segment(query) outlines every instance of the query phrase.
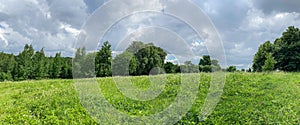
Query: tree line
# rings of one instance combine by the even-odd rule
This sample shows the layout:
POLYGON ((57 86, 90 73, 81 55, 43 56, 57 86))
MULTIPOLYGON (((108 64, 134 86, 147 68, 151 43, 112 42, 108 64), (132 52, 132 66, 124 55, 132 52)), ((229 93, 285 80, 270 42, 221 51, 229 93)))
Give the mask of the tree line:
POLYGON ((293 26, 291 26, 287 28, 285 32, 283 32, 281 37, 276 39, 273 44, 269 41, 266 42, 259 47, 258 51, 255 55, 253 61, 253 71, 258 72, 280 70, 280 71, 293 72, 299 72, 300 70, 300 29, 293 26))
POLYGON ((16 81, 32 79, 55 79, 59 78, 64 79, 71 79, 75 75, 76 78, 85 77, 92 77, 96 74, 96 77, 124 76, 129 75, 133 76, 154 74, 167 73, 186 73, 207 72, 219 71, 222 70, 217 60, 211 60, 210 56, 208 55, 203 56, 198 65, 194 64, 190 61, 187 61, 183 64, 176 64, 169 62, 164 62, 167 54, 162 48, 158 47, 151 43, 145 44, 139 41, 134 41, 124 52, 113 58, 112 55, 111 45, 106 41, 98 52, 87 53, 85 48, 78 48, 74 58, 68 57, 62 57, 60 52, 56 53, 54 57, 47 57, 42 49, 39 51, 35 51, 31 45, 26 44, 23 51, 16 55, 0 52, 0 81, 8 80, 11 81, 16 81), (94 69, 89 68, 87 67, 93 67, 94 69), (78 69, 73 71, 73 68, 78 69))
POLYGON ((169 62, 165 62, 167 54, 162 48, 156 46, 152 43, 146 44, 140 41, 133 41, 132 43, 125 51, 113 58, 112 55, 111 45, 107 42, 104 43, 101 48, 98 52, 90 53, 86 53, 84 48, 78 49, 76 53, 74 64, 74 68, 79 69, 74 72, 76 78, 94 77, 94 73, 90 67, 95 67, 95 73, 97 77, 123 76, 134 76, 154 74, 169 73, 186 73, 207 72, 220 71, 221 68, 217 60, 211 60, 210 56, 208 55, 203 56, 198 65, 192 63, 191 61, 187 61, 182 64, 176 64, 169 62), (95 65, 92 64, 94 58, 95 56, 95 65))
POLYGON ((61 57, 61 53, 56 53, 55 57, 46 57, 43 48, 39 51, 34 51, 34 50, 32 46, 27 44, 24 46, 24 50, 17 55, 2 53, 4 52, 0 52, 0 81, 8 80, 13 81, 25 80, 32 79, 42 79, 53 78, 51 79, 60 78, 72 78, 72 58, 68 57, 61 57))
MULTIPOLYGON (((166 73, 188 73, 205 72, 224 71, 233 72, 237 71, 236 66, 230 66, 226 69, 222 69, 218 63, 218 60, 212 60, 209 55, 204 55, 198 64, 194 64, 190 61, 187 61, 182 64, 176 64, 169 62, 164 62, 167 54, 162 48, 158 47, 151 43, 147 44, 139 41, 134 41, 124 52, 113 58, 112 55, 111 45, 106 41, 98 52, 87 53, 85 48, 78 48, 74 58, 68 57, 62 57, 60 52, 56 53, 54 57, 47 57, 44 52, 44 48, 36 52, 31 45, 25 44, 23 51, 16 55, 0 52, 0 81, 8 80, 15 81, 33 79, 54 79, 58 78, 65 79, 69 79, 73 78, 74 74, 80 77, 91 77, 95 75, 98 77, 121 76, 131 75, 135 76, 142 75, 147 75, 152 73, 157 74, 165 72, 166 73), (93 71, 88 67, 94 67, 93 71), (73 71, 74 68, 79 70, 73 71)), ((252 69, 247 70, 249 73, 252 70, 255 72, 269 71, 278 70, 290 72, 300 72, 300 29, 290 25, 285 32, 283 32, 281 37, 276 39, 273 44, 269 41, 266 42, 259 47, 258 51, 255 55, 253 61, 252 69)), ((244 68, 242 71, 246 71, 244 68)))

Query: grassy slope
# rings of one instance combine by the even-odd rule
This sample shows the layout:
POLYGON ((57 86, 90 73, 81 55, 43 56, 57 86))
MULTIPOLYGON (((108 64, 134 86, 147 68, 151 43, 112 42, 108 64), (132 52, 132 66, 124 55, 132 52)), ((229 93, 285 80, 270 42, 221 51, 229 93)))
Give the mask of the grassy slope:
MULTIPOLYGON (((209 86, 209 74, 201 74, 200 89, 196 102, 190 111, 178 124, 300 124, 300 73, 278 73, 268 74, 228 73, 223 95, 221 100, 212 114, 208 119, 202 122, 198 122, 197 117, 202 105, 209 86)), ((41 80, 42 81, 8 82, 0 83, 0 124, 90 124, 97 124, 88 114, 81 105, 79 101, 78 96, 74 88, 72 80, 41 80)), ((105 96, 109 102, 115 106, 119 110, 128 114, 141 116, 156 113, 167 107, 174 99, 180 84, 180 77, 177 75, 169 75, 168 78, 169 83, 165 89, 155 100, 143 102, 135 101, 125 97, 119 92, 113 83, 112 78, 108 78, 98 79, 99 85, 103 90, 105 96)), ((146 87, 149 83, 145 77, 133 77, 132 79, 138 87, 146 87)))

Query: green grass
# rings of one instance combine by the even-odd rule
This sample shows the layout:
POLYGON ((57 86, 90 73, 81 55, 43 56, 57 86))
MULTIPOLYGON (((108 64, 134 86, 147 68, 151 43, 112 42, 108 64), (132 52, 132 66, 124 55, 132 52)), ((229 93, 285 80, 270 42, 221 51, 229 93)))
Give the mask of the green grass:
MULTIPOLYGON (((210 116, 205 121, 199 121, 198 117, 207 94, 211 78, 209 74, 192 74, 196 77, 200 77, 199 86, 199 93, 197 93, 197 98, 193 106, 189 111, 177 124, 300 124, 300 73, 271 73, 267 74, 249 73, 227 73, 224 91, 220 101, 210 116)), ((75 88, 73 80, 42 80, 38 81, 10 82, 4 82, 0 83, 0 124, 92 124, 97 124, 96 119, 92 118, 84 108, 80 102, 78 93, 75 88)), ((98 84, 101 89, 106 100, 115 107, 119 111, 134 116, 148 116, 152 114, 158 113, 170 106, 176 97, 181 85, 180 79, 180 75, 167 75, 167 80, 166 85, 161 94, 156 99, 145 101, 138 101, 124 96, 118 89, 114 83, 114 78, 101 78, 97 79, 98 84)), ((142 89, 149 87, 151 82, 144 76, 130 78, 136 87, 142 89)))

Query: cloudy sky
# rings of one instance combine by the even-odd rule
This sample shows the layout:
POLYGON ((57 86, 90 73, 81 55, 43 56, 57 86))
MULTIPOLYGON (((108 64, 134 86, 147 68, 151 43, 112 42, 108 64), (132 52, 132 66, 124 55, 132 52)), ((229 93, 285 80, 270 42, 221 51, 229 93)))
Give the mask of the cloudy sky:
MULTIPOLYGON (((0 51, 16 54, 22 50, 25 44, 32 44, 36 50, 45 49, 47 55, 53 55, 54 52, 61 51, 64 56, 73 56, 75 45, 78 37, 86 23, 96 12, 102 9, 96 9, 107 4, 109 0, 0 0, 0 51)), ((210 19, 218 32, 223 44, 226 55, 227 65, 235 65, 241 68, 247 68, 251 65, 253 56, 257 50, 259 45, 268 40, 272 42, 290 25, 300 27, 300 0, 221 0, 192 0, 191 2, 201 9, 210 19)), ((163 14, 146 12, 144 13, 136 13, 115 22, 114 23, 99 42, 108 40, 112 43, 115 54, 127 47, 131 40, 141 40, 150 42, 161 41, 155 43, 162 47, 170 45, 174 48, 182 47, 180 43, 188 42, 185 45, 190 48, 197 57, 218 49, 209 47, 213 50, 206 49, 209 44, 209 37, 202 36, 198 37, 193 29, 185 22, 164 14, 165 9, 168 10, 168 3, 179 1, 177 0, 153 0, 147 3, 146 8, 161 10, 163 14), (173 35, 178 37, 165 37, 173 35)), ((123 9, 121 5, 106 7, 110 10, 98 16, 99 20, 106 18, 110 18, 123 9)), ((176 50, 169 48, 168 52, 172 54, 187 52, 184 49, 176 50)), ((185 7, 183 5, 182 8, 178 8, 178 13, 183 12, 191 15, 195 13, 187 13, 192 10, 183 11, 185 7)), ((146 3, 141 0, 137 0, 140 2, 132 3, 132 6, 138 6, 146 3)), ((102 25, 100 20, 97 25, 102 25)), ((196 21, 197 16, 193 15, 196 21)))

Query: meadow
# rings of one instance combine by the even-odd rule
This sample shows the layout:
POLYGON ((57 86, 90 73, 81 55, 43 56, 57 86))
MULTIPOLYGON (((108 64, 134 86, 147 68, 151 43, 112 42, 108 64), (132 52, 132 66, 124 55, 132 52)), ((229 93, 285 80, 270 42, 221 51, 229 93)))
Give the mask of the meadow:
MULTIPOLYGON (((199 120, 199 115, 209 89, 211 78, 209 73, 190 74, 201 78, 198 82, 199 90, 195 101, 191 109, 175 124, 300 124, 300 73, 226 73, 226 81, 221 99, 212 113, 206 120, 199 120)), ((55 80, 44 80, 13 82, 0 82, 0 123, 5 125, 10 124, 99 124, 85 109, 80 101, 78 92, 74 85, 74 80, 66 80, 59 79, 55 80)), ((119 91, 114 82, 114 78, 97 78, 97 84, 101 89, 101 91, 108 102, 119 111, 134 116, 145 116, 157 113, 170 106, 176 97, 181 84, 181 78, 179 74, 170 74, 166 76, 167 82, 163 90, 155 99, 146 101, 139 101, 126 97, 119 91)), ((130 77, 136 87, 143 88, 147 88, 150 84, 148 77, 144 76, 130 77)))

